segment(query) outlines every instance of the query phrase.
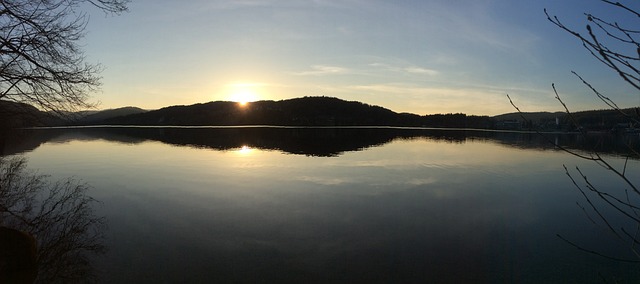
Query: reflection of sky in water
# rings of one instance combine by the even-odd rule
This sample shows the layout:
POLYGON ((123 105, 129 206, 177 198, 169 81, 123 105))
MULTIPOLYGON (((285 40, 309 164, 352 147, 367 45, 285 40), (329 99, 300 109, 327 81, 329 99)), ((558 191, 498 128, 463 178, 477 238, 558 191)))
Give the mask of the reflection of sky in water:
MULTIPOLYGON (((92 195, 103 203, 97 209, 109 219, 108 244, 111 250, 99 264, 109 282, 128 282, 134 279, 164 279, 168 281, 227 280, 231 279, 303 282, 310 279, 325 281, 400 282, 413 279, 460 282, 545 282, 552 278, 561 283, 578 279, 598 279, 598 272, 623 276, 630 271, 628 266, 615 264, 578 252, 555 238, 556 232, 595 245, 610 239, 586 223, 586 219, 574 204, 579 197, 562 171, 562 164, 581 165, 594 176, 603 173, 590 164, 558 152, 516 149, 479 141, 455 144, 416 139, 400 141, 358 152, 349 152, 337 157, 311 157, 254 149, 250 146, 224 151, 171 146, 157 142, 129 145, 97 140, 45 144, 28 154, 31 167, 56 176, 76 176, 95 186, 92 195)), ((612 180, 602 177, 602 182, 610 186, 612 180)), ((631 165, 637 171, 638 162, 631 165)))

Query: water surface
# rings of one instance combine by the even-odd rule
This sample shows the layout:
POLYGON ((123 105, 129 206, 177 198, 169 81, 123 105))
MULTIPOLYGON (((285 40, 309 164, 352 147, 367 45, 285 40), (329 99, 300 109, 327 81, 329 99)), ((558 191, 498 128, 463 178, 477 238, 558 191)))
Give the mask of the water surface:
MULTIPOLYGON (((554 147, 535 134, 403 129, 297 129, 263 128, 118 128, 50 129, 26 131, 4 142, 5 154, 24 154, 29 160, 29 167, 56 178, 74 176, 92 185, 91 196, 102 202, 95 209, 108 220, 105 244, 110 250, 94 262, 102 283, 178 282, 405 283, 517 282, 522 283, 575 283, 602 282, 602 278, 629 281, 640 278, 637 264, 619 263, 582 252, 556 237, 556 233, 586 247, 629 258, 629 248, 618 245, 605 230, 590 223, 575 202, 584 200, 565 174, 562 164, 581 167, 595 183, 608 188, 620 187, 617 179, 591 162, 580 160, 554 147)), ((560 135, 552 138, 578 150, 591 147, 590 141, 560 135)), ((602 148, 617 165, 624 162, 619 145, 602 148)), ((627 170, 637 174, 640 164, 632 159, 627 170)), ((638 174, 630 175, 638 183, 638 174)))

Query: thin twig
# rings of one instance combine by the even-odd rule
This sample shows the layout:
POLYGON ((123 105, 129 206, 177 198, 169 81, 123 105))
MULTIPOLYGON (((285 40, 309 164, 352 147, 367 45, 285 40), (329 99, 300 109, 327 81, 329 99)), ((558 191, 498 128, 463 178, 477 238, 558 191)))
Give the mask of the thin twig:
POLYGON ((563 237, 559 234, 556 234, 556 236, 565 242, 578 249, 579 250, 592 254, 612 260, 621 262, 636 263, 640 263, 640 260, 634 260, 611 257, 595 251, 586 249, 570 241, 563 237))

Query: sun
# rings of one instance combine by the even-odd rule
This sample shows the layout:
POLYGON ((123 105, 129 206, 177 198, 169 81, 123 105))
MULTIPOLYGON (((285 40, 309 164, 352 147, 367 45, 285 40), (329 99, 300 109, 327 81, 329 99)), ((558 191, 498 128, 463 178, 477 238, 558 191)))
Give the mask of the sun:
POLYGON ((233 94, 231 100, 237 102, 242 106, 246 105, 250 102, 256 101, 257 99, 257 95, 253 92, 248 90, 244 90, 244 91, 233 94))
POLYGON ((234 84, 229 87, 228 95, 228 99, 237 103, 242 106, 246 106, 248 103, 256 101, 260 98, 257 90, 257 86, 254 84, 242 83, 240 84, 234 84))

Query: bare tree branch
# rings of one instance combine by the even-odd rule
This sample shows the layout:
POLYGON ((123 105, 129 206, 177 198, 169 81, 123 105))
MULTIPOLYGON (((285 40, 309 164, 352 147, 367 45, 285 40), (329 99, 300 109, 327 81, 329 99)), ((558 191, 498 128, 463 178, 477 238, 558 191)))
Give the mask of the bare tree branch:
POLYGON ((126 5, 129 0, 0 0, 0 99, 31 104, 43 110, 56 112, 61 114, 81 108, 89 108, 94 105, 88 102, 89 94, 98 89, 100 85, 100 65, 86 63, 84 55, 78 43, 83 37, 87 22, 86 14, 75 11, 81 3, 86 2, 107 13, 120 13, 126 11, 126 5))
MULTIPOLYGON (((574 186, 584 198, 588 205, 587 207, 577 204, 591 222, 602 227, 615 236, 615 240, 622 243, 625 247, 630 244, 629 249, 637 259, 634 260, 612 256, 608 254, 585 248, 558 235, 563 241, 580 250, 609 259, 625 262, 640 262, 640 255, 636 248, 640 241, 640 191, 629 176, 628 162, 630 158, 640 159, 640 151, 631 145, 627 143, 629 154, 625 157, 624 164, 620 167, 614 167, 609 158, 601 155, 595 147, 588 154, 579 154, 562 147, 547 137, 549 142, 566 152, 582 159, 594 162, 618 179, 621 183, 617 186, 610 185, 600 187, 589 179, 577 166, 575 170, 581 179, 576 180, 571 172, 563 165, 566 174, 574 186), (626 224, 619 228, 613 225, 620 222, 626 224), (632 225, 634 233, 630 233, 628 229, 632 225), (592 214, 598 217, 591 218, 592 214)), ((613 20, 606 19, 590 13, 584 14, 587 22, 586 33, 582 33, 564 24, 557 16, 551 16, 545 8, 544 13, 551 23, 578 39, 587 52, 612 71, 616 73, 622 80, 636 90, 640 91, 640 70, 637 66, 640 62, 640 43, 637 39, 640 35, 640 28, 636 28, 624 26, 613 20)), ((640 125, 640 108, 636 107, 636 114, 624 111, 610 98, 599 91, 591 84, 577 73, 572 71, 577 78, 602 101, 611 109, 619 113, 633 125, 640 125)), ((556 99, 562 106, 573 126, 580 131, 580 135, 587 136, 587 130, 581 126, 579 121, 560 96, 555 84, 551 84, 556 99)), ((630 6, 622 3, 608 0, 600 0, 607 6, 617 9, 621 13, 640 18, 640 13, 630 6)), ((521 111, 509 97, 509 103, 522 115, 521 111)))

